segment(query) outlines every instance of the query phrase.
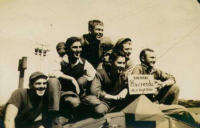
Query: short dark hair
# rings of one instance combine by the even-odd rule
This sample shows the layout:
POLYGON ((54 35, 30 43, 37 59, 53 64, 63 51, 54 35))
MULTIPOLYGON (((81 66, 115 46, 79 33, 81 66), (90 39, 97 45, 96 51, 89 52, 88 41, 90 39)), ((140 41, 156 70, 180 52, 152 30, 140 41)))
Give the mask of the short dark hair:
POLYGON ((119 56, 124 57, 125 59, 125 54, 123 52, 113 51, 112 52, 109 57, 109 61, 112 62, 116 61, 119 56))
POLYGON ((67 39, 65 44, 66 50, 69 50, 71 46, 74 42, 78 42, 77 41, 81 43, 81 39, 78 37, 71 37, 67 39))
POLYGON ((58 42, 56 46, 56 50, 58 51, 58 50, 62 44, 63 45, 65 46, 65 42, 58 42))
POLYGON ((147 57, 146 56, 146 51, 153 52, 154 52, 154 50, 149 48, 147 48, 143 49, 140 53, 139 58, 140 56, 140 61, 143 62, 142 59, 143 58, 147 57))
POLYGON ((104 25, 103 22, 97 19, 93 20, 90 20, 88 23, 88 30, 91 31, 93 30, 96 25, 100 25, 103 26, 104 25))

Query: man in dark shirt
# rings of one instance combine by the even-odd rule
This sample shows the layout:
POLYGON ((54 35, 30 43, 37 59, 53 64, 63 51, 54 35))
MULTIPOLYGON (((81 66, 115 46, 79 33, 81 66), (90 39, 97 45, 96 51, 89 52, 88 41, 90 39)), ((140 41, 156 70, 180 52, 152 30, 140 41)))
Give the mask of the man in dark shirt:
POLYGON ((81 41, 83 45, 82 57, 86 59, 92 64, 94 68, 97 68, 98 64, 100 63, 103 56, 108 50, 112 49, 113 45, 110 39, 111 38, 105 37, 103 36, 104 26, 103 22, 99 20, 92 20, 88 22, 88 26, 89 32, 88 34, 84 34, 82 37, 81 41))
POLYGON ((40 116, 47 107, 45 107, 44 99, 44 95, 46 91, 47 85, 47 76, 40 72, 36 72, 32 73, 29 79, 29 85, 30 89, 18 89, 13 92, 10 98, 7 103, 6 111, 5 115, 5 119, 4 124, 5 122, 5 128, 15 128, 13 127, 19 128, 40 127, 40 128, 44 127, 44 124, 43 124, 41 119, 39 119, 40 116), (37 120, 38 117, 39 120, 37 120))
MULTIPOLYGON (((123 101, 126 97, 128 93, 127 86, 127 84, 125 80, 123 72, 124 72, 126 62, 125 57, 121 52, 121 54, 118 52, 112 52, 109 58, 111 63, 111 67, 110 70, 102 69, 98 70, 98 74, 97 72, 96 75, 91 85, 91 93, 96 96, 96 100, 93 96, 91 103, 96 104, 94 110, 95 108, 95 112, 99 114, 104 114, 109 111, 123 103, 123 101)), ((88 99, 90 100, 90 96, 88 99)))
POLYGON ((133 69, 132 74, 140 74, 149 75, 153 75, 155 80, 155 84, 157 85, 158 94, 155 97, 155 101, 156 99, 159 103, 166 104, 177 104, 178 100, 179 91, 179 87, 176 84, 175 78, 171 75, 160 70, 155 68, 156 58, 154 51, 151 49, 146 48, 148 49, 143 49, 140 54, 140 58, 141 64, 138 65, 133 69))

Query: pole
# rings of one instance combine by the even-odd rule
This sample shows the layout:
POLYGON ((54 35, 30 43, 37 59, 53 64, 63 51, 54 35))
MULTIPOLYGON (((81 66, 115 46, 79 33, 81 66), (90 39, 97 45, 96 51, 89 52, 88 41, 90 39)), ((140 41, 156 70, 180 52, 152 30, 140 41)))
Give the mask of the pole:
POLYGON ((25 71, 27 68, 27 57, 21 57, 23 58, 19 60, 18 69, 19 73, 20 71, 19 78, 19 83, 18 88, 23 88, 24 81, 24 77, 25 71))

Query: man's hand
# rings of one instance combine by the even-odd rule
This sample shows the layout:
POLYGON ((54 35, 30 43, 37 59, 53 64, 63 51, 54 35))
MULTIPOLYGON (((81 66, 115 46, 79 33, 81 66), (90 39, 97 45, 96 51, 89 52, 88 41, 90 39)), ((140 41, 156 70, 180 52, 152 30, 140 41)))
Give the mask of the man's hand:
POLYGON ((155 82, 156 88, 158 90, 159 90, 165 86, 165 83, 161 81, 157 80, 153 81, 155 82))
POLYGON ((75 79, 73 78, 72 77, 71 81, 73 85, 74 85, 76 89, 76 93, 79 94, 80 94, 80 90, 79 85, 75 79))
POLYGON ((48 76, 50 78, 55 78, 57 76, 55 74, 51 73, 49 73, 48 76))
POLYGON ((128 92, 128 90, 127 89, 123 89, 117 96, 117 100, 120 100, 125 99, 128 92))
POLYGON ((37 128, 46 128, 42 125, 41 125, 37 128))
POLYGON ((18 111, 18 108, 14 105, 12 104, 8 104, 7 108, 6 109, 5 118, 4 122, 5 126, 5 128, 14 128, 15 126, 15 119, 17 115, 18 111))
POLYGON ((103 97, 106 99, 113 100, 117 100, 118 97, 114 95, 111 95, 107 94, 103 97))

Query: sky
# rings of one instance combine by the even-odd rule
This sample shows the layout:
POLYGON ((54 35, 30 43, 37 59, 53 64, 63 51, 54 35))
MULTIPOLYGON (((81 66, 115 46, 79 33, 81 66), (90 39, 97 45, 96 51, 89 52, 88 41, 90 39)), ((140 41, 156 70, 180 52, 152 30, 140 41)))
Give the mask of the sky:
POLYGON ((12 93, 18 86, 19 77, 18 66, 18 60, 24 56, 28 57, 28 66, 26 71, 25 69, 25 80, 24 87, 28 87, 28 79, 31 72, 39 70, 47 70, 54 64, 50 61, 57 57, 55 50, 56 44, 61 41, 66 41, 67 38, 71 36, 80 36, 83 34, 88 32, 87 24, 89 20, 96 19, 103 20, 105 29, 103 35, 110 37, 115 42, 122 37, 130 37, 133 42, 133 52, 132 56, 135 61, 135 65, 139 63, 138 56, 140 51, 144 48, 151 48, 155 50, 157 57, 156 67, 176 76, 176 81, 180 88, 180 98, 189 99, 200 99, 200 81, 199 77, 200 67, 199 68, 200 62, 199 58, 200 54, 200 14, 200 4, 195 0, 122 0, 68 0, 0 0, 0 56, 0 104, 5 103, 12 93), (43 58, 34 55, 34 48, 41 46, 38 44, 44 44, 50 51, 47 57, 43 58))

